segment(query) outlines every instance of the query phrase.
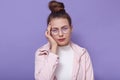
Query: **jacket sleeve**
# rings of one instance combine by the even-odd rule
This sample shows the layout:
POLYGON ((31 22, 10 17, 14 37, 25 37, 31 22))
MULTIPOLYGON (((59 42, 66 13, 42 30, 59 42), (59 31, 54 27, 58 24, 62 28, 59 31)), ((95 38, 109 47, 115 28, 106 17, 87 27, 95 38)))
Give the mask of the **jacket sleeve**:
POLYGON ((35 71, 34 76, 35 74, 35 80, 53 80, 54 76, 54 72, 56 68, 58 61, 58 56, 55 54, 47 51, 49 53, 46 53, 46 51, 44 51, 37 50, 35 54, 35 71))
POLYGON ((91 60, 89 55, 86 49, 85 52, 85 64, 86 62, 85 67, 85 74, 86 72, 85 76, 86 74, 85 80, 94 80, 94 74, 91 60))

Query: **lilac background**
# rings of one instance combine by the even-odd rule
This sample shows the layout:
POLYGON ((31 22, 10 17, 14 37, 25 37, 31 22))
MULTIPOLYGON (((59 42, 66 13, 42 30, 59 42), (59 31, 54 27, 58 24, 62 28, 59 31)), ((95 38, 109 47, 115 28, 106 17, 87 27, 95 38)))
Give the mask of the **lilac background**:
MULTIPOLYGON (((34 80, 34 53, 36 50, 38 48, 47 42, 47 41, 44 35, 44 32, 46 28, 46 21, 47 17, 50 12, 47 7, 48 1, 50 0, 0 0, 0 80, 34 80)), ((63 1, 66 7, 67 12, 71 15, 73 22, 74 30, 73 28, 72 40, 81 46, 87 48, 91 57, 92 63, 93 61, 93 65, 95 76, 95 80, 120 80, 120 48, 120 0, 67 0, 60 0, 58 1, 63 1)))

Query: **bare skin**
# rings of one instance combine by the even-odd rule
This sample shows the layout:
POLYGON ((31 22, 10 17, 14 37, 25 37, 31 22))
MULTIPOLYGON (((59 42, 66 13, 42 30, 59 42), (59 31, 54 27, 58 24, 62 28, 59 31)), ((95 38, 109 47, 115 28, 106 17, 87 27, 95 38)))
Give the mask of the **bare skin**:
POLYGON ((49 24, 46 32, 45 31, 45 35, 50 43, 50 48, 51 52, 56 54, 57 49, 57 45, 58 46, 56 41, 52 38, 50 31, 52 26, 49 24))
POLYGON ((69 44, 71 35, 72 29, 69 24, 68 20, 65 18, 55 18, 51 20, 48 25, 47 30, 45 33, 46 39, 47 37, 49 44, 50 42, 50 49, 52 53, 57 54, 57 50, 58 46, 64 46, 69 44), (58 32, 59 33, 55 34, 52 32, 50 31, 53 30, 57 30, 58 32), (66 33, 63 32, 66 31, 66 33))

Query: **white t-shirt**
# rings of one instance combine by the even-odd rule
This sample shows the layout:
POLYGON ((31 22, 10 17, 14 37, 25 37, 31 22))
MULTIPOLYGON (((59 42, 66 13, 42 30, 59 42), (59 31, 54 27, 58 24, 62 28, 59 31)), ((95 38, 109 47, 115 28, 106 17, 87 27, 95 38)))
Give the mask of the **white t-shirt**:
POLYGON ((57 67, 55 72, 56 74, 57 80, 72 80, 72 76, 73 64, 73 56, 74 52, 70 45, 69 43, 69 45, 60 47, 58 47, 58 53, 57 53, 59 57, 59 63, 57 67))

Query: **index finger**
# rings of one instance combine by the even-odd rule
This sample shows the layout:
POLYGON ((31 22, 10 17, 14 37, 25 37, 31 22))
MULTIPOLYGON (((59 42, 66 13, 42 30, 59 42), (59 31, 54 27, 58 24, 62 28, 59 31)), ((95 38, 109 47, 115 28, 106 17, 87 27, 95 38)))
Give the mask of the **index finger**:
POLYGON ((50 31, 52 27, 51 28, 51 24, 48 24, 48 26, 47 30, 50 31))

